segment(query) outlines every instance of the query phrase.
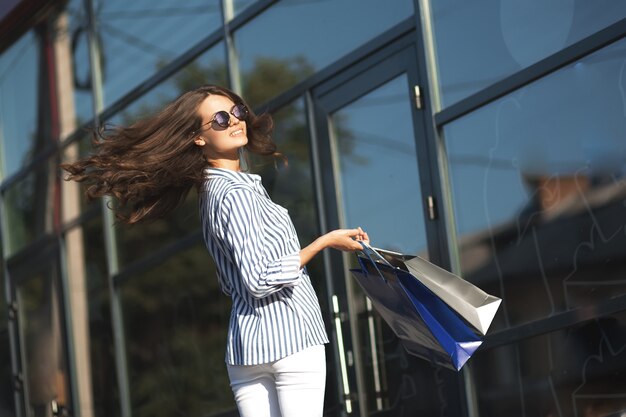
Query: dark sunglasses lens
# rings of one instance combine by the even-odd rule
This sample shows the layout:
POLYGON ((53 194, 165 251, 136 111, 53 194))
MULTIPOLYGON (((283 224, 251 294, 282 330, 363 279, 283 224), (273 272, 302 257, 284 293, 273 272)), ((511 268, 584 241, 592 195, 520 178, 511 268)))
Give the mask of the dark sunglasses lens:
POLYGON ((229 126, 230 116, 227 111, 220 111, 215 114, 214 121, 216 124, 222 128, 226 128, 229 126))
POLYGON ((248 110, 246 106, 242 104, 238 104, 234 106, 232 110, 232 114, 240 120, 242 120, 242 121, 246 119, 248 115, 248 110))

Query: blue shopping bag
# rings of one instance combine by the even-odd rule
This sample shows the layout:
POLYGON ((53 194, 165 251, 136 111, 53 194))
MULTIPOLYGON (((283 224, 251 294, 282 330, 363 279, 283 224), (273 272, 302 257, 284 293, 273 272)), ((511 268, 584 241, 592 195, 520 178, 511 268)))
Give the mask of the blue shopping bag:
POLYGON ((361 268, 351 270, 351 272, 380 315, 396 334, 404 347, 409 353, 450 369, 459 370, 483 342, 462 319, 458 317, 452 309, 418 280, 408 272, 388 264, 376 262, 372 258, 358 255, 358 260, 361 268))

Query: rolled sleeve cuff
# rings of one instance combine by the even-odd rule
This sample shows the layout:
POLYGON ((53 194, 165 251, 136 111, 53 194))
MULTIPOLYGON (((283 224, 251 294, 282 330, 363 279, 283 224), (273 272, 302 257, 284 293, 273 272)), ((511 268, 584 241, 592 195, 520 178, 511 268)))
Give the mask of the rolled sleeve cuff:
POLYGON ((298 284, 300 279, 300 272, 301 268, 300 265, 301 261, 299 252, 295 252, 295 253, 284 256, 274 267, 267 271, 268 272, 265 278, 265 285, 275 285, 294 286, 298 284))

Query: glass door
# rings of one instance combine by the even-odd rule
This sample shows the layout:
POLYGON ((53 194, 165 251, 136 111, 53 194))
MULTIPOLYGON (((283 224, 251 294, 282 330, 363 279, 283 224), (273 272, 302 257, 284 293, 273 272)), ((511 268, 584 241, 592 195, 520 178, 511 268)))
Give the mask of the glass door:
MULTIPOLYGON (((437 260, 441 260, 438 219, 429 212, 429 202, 434 202, 432 176, 435 165, 425 133, 424 115, 415 92, 421 91, 414 49, 410 47, 383 58, 375 65, 364 63, 368 70, 337 76, 342 80, 315 97, 321 181, 323 192, 327 229, 360 227, 368 232, 373 246, 407 254, 414 254, 437 260)), ((330 259, 333 278, 333 302, 335 309, 335 336, 340 367, 346 414, 364 416, 401 416, 441 409, 436 401, 424 397, 437 378, 459 385, 456 375, 434 375, 443 372, 425 361, 409 356, 390 329, 376 312, 348 271, 357 265, 355 255, 333 252, 330 259)))

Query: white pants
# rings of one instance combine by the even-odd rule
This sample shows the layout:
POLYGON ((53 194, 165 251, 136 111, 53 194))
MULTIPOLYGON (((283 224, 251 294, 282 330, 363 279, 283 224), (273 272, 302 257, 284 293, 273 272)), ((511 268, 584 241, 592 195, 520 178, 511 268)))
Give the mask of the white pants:
POLYGON ((265 364, 246 366, 227 365, 229 377, 239 412, 241 417, 322 417, 326 375, 325 345, 318 345, 306 349, 276 361, 265 364))

